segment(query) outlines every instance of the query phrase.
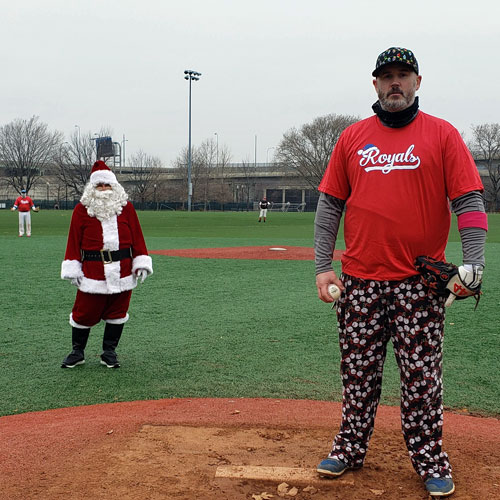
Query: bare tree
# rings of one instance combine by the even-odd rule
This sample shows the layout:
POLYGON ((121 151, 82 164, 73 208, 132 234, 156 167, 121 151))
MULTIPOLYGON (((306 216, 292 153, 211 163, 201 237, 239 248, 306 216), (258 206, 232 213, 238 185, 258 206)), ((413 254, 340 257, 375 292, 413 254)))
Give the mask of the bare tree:
POLYGON ((71 136, 68 141, 63 143, 60 148, 56 163, 57 168, 56 175, 59 181, 69 192, 73 196, 79 197, 82 193, 84 188, 90 177, 92 166, 96 158, 95 145, 90 132, 82 134, 76 131, 71 136))
MULTIPOLYGON (((205 211, 207 208, 210 200, 217 200, 223 203, 230 199, 231 194, 228 186, 224 184, 224 178, 225 170, 231 159, 230 149, 227 146, 217 147, 216 139, 210 138, 202 142, 199 147, 192 146, 191 165, 192 200, 203 204, 205 211), (214 179, 217 175, 219 180, 214 179)), ((182 173, 185 180, 185 187, 184 192, 187 193, 188 164, 188 149, 184 148, 174 162, 174 166, 182 173)))
POLYGON ((144 151, 140 150, 129 158, 128 163, 132 171, 132 186, 130 190, 130 194, 133 200, 138 201, 143 205, 147 201, 152 201, 156 202, 159 200, 156 199, 158 187, 160 183, 159 178, 162 166, 161 161, 158 157, 148 156, 144 151))
POLYGON ((206 210, 211 197, 211 186, 210 182, 217 165, 217 149, 215 140, 211 138, 203 141, 197 152, 198 160, 200 164, 200 172, 199 180, 200 190, 204 206, 204 210, 206 210))
POLYGON ((102 126, 99 133, 92 135, 91 132, 82 133, 75 130, 68 140, 62 143, 59 148, 58 153, 54 161, 56 168, 56 176, 59 182, 58 192, 64 189, 66 193, 66 199, 69 195, 72 197, 80 197, 86 184, 89 180, 92 166, 97 158, 96 153, 95 135, 102 137, 110 135, 110 129, 102 126))
MULTIPOLYGON (((191 156, 191 173, 192 195, 192 203, 199 195, 200 187, 204 174, 205 164, 199 147, 192 147, 191 156)), ((184 191, 187 201, 188 185, 188 148, 186 147, 181 152, 174 163, 175 166, 184 177, 184 191)))
POLYGON ((5 175, 4 182, 19 192, 24 188, 29 191, 43 173, 44 169, 48 167, 57 156, 63 136, 61 132, 49 132, 47 124, 40 122, 38 116, 34 116, 29 119, 17 119, 5 125, 0 128, 0 158, 5 166, 5 175))
POLYGON ((220 191, 214 196, 221 204, 222 211, 224 208, 224 203, 231 199, 231 194, 228 186, 225 182, 226 169, 231 160, 231 154, 229 148, 225 145, 221 146, 223 147, 219 147, 217 156, 216 160, 218 173, 220 181, 220 191))
POLYGON ((303 125, 299 130, 293 128, 285 133, 276 151, 276 158, 278 162, 294 168, 305 181, 315 188, 319 185, 327 166, 334 147, 344 129, 360 119, 350 115, 342 115, 330 114, 314 119, 311 123, 303 125))
POLYGON ((242 161, 241 164, 243 175, 242 192, 239 193, 240 199, 237 201, 245 201, 247 210, 249 210, 250 206, 250 202, 252 189, 252 185, 255 186, 255 181, 254 176, 255 168, 254 163, 252 163, 247 159, 246 161, 242 161))
POLYGON ((500 202, 500 124, 495 123, 491 124, 485 124, 476 126, 472 126, 473 138, 468 145, 472 153, 475 160, 484 164, 488 170, 489 178, 489 183, 485 183, 485 189, 487 201, 490 205, 488 210, 496 210, 500 202))

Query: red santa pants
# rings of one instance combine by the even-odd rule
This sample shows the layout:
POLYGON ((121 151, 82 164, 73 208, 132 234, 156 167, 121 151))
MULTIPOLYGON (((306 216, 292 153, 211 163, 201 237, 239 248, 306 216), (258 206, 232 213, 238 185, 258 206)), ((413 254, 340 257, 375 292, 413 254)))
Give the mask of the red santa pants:
POLYGON ((90 294, 78 290, 72 312, 72 318, 74 322, 83 327, 91 327, 102 321, 114 320, 115 323, 126 322, 128 318, 127 314, 131 297, 132 290, 130 290, 115 294, 90 294))
POLYGON ((391 339, 399 369, 401 384, 401 413, 402 429, 412 464, 419 475, 425 480, 432 477, 451 477, 451 468, 447 455, 442 449, 443 406, 442 401, 442 349, 444 318, 444 298, 434 296, 422 282, 420 276, 413 276, 400 282, 365 280, 343 275, 342 279, 346 289, 339 300, 337 311, 341 357, 341 371, 343 390, 341 428, 334 441, 330 457, 337 458, 352 467, 359 467, 363 464, 373 430, 376 411, 381 396, 383 366, 385 361, 387 344, 391 339))

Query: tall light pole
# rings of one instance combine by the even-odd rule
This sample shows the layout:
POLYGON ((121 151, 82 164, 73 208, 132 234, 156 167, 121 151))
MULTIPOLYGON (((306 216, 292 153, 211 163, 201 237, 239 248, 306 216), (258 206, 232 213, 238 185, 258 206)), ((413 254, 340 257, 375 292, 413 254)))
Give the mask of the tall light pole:
MULTIPOLYGON (((125 167, 125 142, 127 142, 129 141, 125 139, 125 134, 123 134, 122 147, 122 160, 121 164, 125 167)), ((121 171, 120 172, 121 174, 121 171)))
MULTIPOLYGON (((113 161, 115 162, 115 159, 116 155, 114 154, 115 152, 114 144, 115 145, 119 148, 119 156, 120 160, 119 165, 119 173, 122 174, 122 147, 120 143, 118 142, 113 142, 113 161)), ((115 165, 115 163, 113 164, 115 165)))
POLYGON ((275 149, 275 147, 269 147, 271 148, 267 148, 266 157, 266 163, 269 163, 268 159, 268 155, 269 151, 275 149))
POLYGON ((218 134, 216 131, 214 134, 216 137, 216 167, 218 167, 218 134))
MULTIPOLYGON (((221 209, 224 210, 224 200, 223 202, 224 195, 223 197, 224 191, 224 183, 223 170, 221 173, 221 209)), ((214 134, 216 137, 216 164, 217 174, 218 172, 218 163, 219 155, 218 150, 219 152, 218 145, 218 134, 216 131, 214 134)))
POLYGON ((256 167, 257 159, 257 135, 255 135, 255 143, 254 160, 254 167, 256 167))
POLYGON ((191 169, 192 165, 191 150, 191 91, 192 81, 198 81, 201 73, 197 72, 193 70, 184 70, 185 77, 184 78, 189 81, 189 107, 188 105, 189 113, 189 129, 188 152, 188 211, 191 211, 192 185, 191 180, 191 169))
POLYGON ((66 141, 65 141, 60 145, 59 150, 59 154, 61 163, 62 163, 63 157, 63 153, 64 145, 67 144, 69 145, 70 144, 66 141))
POLYGON ((96 156, 96 160, 98 160, 100 158, 97 156, 98 152, 98 141, 100 137, 100 134, 96 133, 94 133, 92 139, 91 137, 91 141, 95 141, 96 156))
POLYGON ((81 145, 80 146, 81 140, 81 130, 79 125, 75 125, 75 129, 76 127, 78 130, 78 139, 77 148, 79 163, 80 168, 81 166, 81 153, 80 149, 81 145))

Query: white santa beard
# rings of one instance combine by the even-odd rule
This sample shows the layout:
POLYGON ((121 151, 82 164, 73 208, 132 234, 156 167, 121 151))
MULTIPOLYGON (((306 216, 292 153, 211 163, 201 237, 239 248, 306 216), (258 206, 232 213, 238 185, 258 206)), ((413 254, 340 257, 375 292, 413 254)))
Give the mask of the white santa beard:
POLYGON ((87 184, 82 197, 80 201, 87 209, 88 216, 95 217, 101 221, 108 220, 114 216, 121 214, 124 205, 126 205, 128 197, 122 186, 119 184, 113 184, 111 190, 98 191, 93 184, 87 184))

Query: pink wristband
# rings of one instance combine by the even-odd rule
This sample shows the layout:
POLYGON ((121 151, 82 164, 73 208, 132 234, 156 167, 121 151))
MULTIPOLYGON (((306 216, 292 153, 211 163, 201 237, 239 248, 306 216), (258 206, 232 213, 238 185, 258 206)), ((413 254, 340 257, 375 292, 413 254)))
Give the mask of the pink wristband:
POLYGON ((483 229, 487 231, 488 227, 487 217, 486 213, 478 211, 472 211, 461 214, 457 217, 458 225, 458 229, 460 230, 467 227, 475 227, 483 229))

